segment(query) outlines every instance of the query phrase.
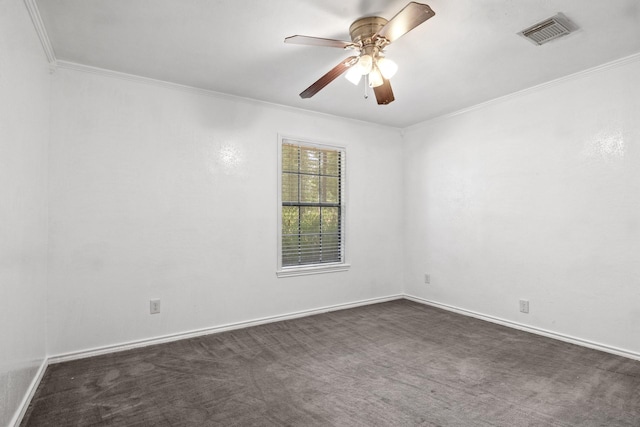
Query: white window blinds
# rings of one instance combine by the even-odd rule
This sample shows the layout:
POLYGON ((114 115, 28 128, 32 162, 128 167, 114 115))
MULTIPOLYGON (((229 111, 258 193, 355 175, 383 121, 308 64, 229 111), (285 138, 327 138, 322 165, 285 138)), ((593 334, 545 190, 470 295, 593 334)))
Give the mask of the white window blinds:
POLYGON ((282 208, 281 263, 282 267, 302 266, 320 264, 344 262, 343 216, 344 156, 343 150, 326 147, 303 145, 295 141, 283 139, 282 148, 282 167, 281 192, 282 208))

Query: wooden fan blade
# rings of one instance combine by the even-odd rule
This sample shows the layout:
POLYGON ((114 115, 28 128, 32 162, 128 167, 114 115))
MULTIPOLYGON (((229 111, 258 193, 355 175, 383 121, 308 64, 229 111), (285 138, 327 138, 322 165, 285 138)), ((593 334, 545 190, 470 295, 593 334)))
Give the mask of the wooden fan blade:
POLYGON ((328 72, 306 89, 300 94, 300 98, 309 98, 313 96, 330 83, 342 74, 348 69, 356 62, 357 56, 351 56, 343 61, 328 72))
POLYGON ((393 92, 389 80, 383 78, 383 84, 377 87, 373 87, 376 98, 378 105, 387 105, 395 100, 393 92))
POLYGON ((298 35, 296 35, 285 38, 284 43, 294 44, 329 47, 346 48, 353 45, 353 43, 345 41, 330 39, 298 35))
POLYGON ((393 42, 416 27, 435 15, 435 13, 428 5, 415 2, 411 2, 406 6, 387 23, 376 35, 386 38, 389 42, 393 42))

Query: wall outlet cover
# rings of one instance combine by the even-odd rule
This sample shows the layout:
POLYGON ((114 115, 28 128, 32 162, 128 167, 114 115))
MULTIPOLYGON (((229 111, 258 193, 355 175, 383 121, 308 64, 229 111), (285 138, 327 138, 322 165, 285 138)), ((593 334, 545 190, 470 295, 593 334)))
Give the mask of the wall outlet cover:
POLYGON ((160 313, 160 299, 154 299, 150 300, 150 314, 156 314, 160 313))

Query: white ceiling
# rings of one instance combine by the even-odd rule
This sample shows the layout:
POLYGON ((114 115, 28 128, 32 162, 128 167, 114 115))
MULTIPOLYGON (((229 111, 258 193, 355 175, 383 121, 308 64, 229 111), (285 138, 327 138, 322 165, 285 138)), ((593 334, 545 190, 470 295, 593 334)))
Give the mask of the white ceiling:
POLYGON ((387 56, 399 64, 400 69, 392 81, 396 101, 386 106, 378 106, 373 95, 366 101, 362 89, 340 77, 312 98, 303 100, 297 94, 351 53, 342 49, 284 44, 284 38, 295 34, 349 40, 348 29, 353 20, 363 16, 378 15, 389 19, 407 4, 406 0, 36 0, 57 59, 335 115, 380 123, 401 128, 633 54, 640 52, 640 0, 426 0, 437 15, 387 47, 387 56), (581 29, 577 32, 542 46, 536 46, 515 33, 561 11, 581 29))

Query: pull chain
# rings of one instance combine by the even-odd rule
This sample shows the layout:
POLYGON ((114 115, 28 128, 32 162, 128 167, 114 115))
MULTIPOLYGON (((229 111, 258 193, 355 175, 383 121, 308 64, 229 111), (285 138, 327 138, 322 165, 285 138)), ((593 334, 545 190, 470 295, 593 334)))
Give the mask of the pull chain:
POLYGON ((370 75, 366 74, 364 80, 364 98, 367 99, 368 99, 369 95, 369 76, 370 75))

